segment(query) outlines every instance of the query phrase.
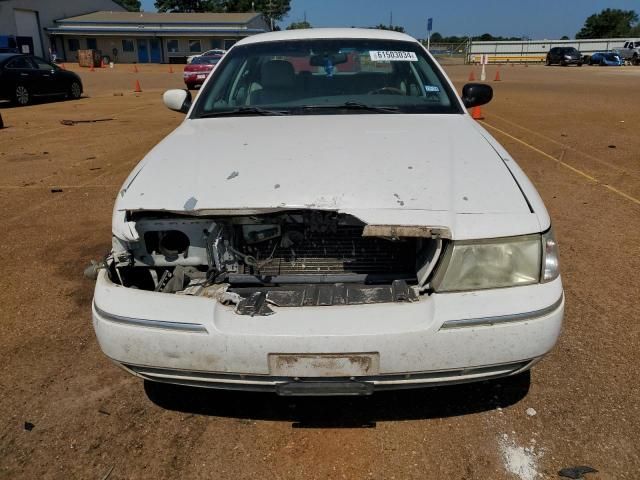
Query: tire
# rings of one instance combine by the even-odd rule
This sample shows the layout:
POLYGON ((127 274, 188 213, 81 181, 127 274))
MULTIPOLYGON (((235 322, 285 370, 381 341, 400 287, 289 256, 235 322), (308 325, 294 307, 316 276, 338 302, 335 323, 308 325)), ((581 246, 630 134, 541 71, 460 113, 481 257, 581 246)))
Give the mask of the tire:
POLYGON ((551 66, 551 62, 549 57, 547 55, 545 63, 546 66, 551 66))
POLYGON ((565 67, 569 66, 568 65, 564 60, 560 62, 561 66, 565 67))
POLYGON ((631 63, 636 66, 640 65, 640 58, 637 53, 635 53, 632 58, 632 59, 631 63))
POLYGON ((577 65, 578 67, 582 67, 583 63, 581 62, 580 61, 577 65))
POLYGON ((70 85, 68 93, 68 98, 75 100, 80 99, 82 95, 82 88, 79 82, 75 81, 73 81, 70 85))
POLYGON ((25 106, 31 104, 32 98, 28 88, 23 85, 19 84, 15 88, 14 93, 14 97, 13 99, 14 103, 20 106, 25 106))

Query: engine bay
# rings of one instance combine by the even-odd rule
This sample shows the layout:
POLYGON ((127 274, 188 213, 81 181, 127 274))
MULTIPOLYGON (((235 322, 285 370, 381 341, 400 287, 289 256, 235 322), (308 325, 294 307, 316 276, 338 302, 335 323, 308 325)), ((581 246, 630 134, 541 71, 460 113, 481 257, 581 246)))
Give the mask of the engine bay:
POLYGON ((443 240, 436 234, 387 229, 372 229, 353 216, 332 211, 302 210, 255 215, 204 217, 190 217, 160 212, 139 212, 131 214, 128 220, 134 223, 139 240, 130 243, 113 236, 113 249, 103 263, 112 281, 125 287, 170 294, 202 296, 213 298, 225 304, 236 305, 236 313, 252 315, 267 315, 273 313, 271 306, 285 307, 320 306, 415 301, 427 290, 425 286, 442 250, 443 240))

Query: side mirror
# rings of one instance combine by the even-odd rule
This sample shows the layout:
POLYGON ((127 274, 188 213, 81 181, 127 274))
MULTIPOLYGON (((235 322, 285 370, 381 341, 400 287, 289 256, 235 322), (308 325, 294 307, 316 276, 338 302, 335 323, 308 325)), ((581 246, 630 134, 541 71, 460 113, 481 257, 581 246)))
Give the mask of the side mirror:
POLYGON ((192 99, 191 93, 187 90, 177 89, 172 89, 167 91, 163 95, 163 101, 166 107, 172 110, 177 111, 183 113, 187 113, 191 107, 192 99))
POLYGON ((486 104, 492 100, 493 96, 493 90, 491 86, 485 84, 473 83, 468 83, 463 87, 462 94, 462 99, 465 107, 469 108, 486 104))

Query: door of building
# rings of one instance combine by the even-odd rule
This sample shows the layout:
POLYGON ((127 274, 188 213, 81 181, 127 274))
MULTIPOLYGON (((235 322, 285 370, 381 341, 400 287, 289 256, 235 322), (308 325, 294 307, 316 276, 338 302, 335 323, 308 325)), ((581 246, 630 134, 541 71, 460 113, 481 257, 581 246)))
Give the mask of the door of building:
POLYGON ((14 9, 14 14, 17 36, 26 37, 31 37, 33 49, 31 52, 20 52, 23 53, 30 53, 41 57, 43 56, 42 43, 37 15, 36 11, 26 10, 14 9))
POLYGON ((162 63, 161 44, 160 39, 150 39, 150 61, 153 63, 162 63))
POLYGON ((137 39, 138 61, 140 63, 149 63, 149 58, 148 43, 147 39, 137 39))

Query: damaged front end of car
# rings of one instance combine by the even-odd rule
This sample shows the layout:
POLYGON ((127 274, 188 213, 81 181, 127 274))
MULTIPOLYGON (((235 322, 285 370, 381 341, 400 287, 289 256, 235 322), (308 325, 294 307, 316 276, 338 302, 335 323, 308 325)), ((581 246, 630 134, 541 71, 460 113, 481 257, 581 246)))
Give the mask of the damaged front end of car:
POLYGON ((125 222, 131 233, 126 239, 113 235, 113 249, 98 268, 105 268, 112 283, 128 288, 161 293, 209 298, 233 307, 238 315, 272 315, 275 307, 354 305, 416 301, 429 290, 428 282, 448 236, 447 229, 434 227, 368 225, 352 215, 335 211, 313 210, 283 210, 257 214, 198 215, 194 216, 163 212, 143 211, 125 212, 125 222))

